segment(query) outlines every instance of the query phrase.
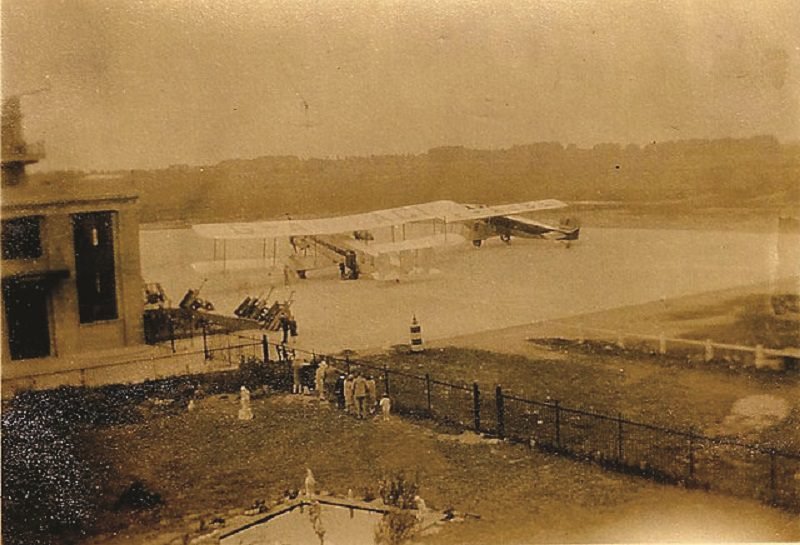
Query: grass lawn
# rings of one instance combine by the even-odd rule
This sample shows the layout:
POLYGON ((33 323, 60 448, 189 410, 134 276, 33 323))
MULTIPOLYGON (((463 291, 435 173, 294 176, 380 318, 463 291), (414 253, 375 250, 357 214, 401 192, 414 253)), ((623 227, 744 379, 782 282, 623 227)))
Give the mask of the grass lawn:
POLYGON ((779 425, 760 430, 743 432, 740 438, 750 441, 770 440, 774 446, 796 452, 800 450, 800 407, 798 401, 800 382, 796 373, 782 374, 769 374, 715 367, 701 363, 689 364, 612 350, 595 353, 565 345, 552 359, 534 359, 523 356, 451 347, 429 350, 422 356, 398 351, 373 357, 372 362, 419 375, 430 374, 432 378, 466 384, 478 382, 486 403, 493 403, 494 385, 501 384, 505 392, 540 401, 550 398, 560 400, 562 406, 591 410, 614 416, 621 413, 629 420, 686 430, 690 428, 712 434, 729 413, 735 400, 752 395, 773 395, 785 398, 792 408, 789 418, 779 425))
POLYGON ((84 457, 108 468, 102 492, 108 499, 108 512, 103 516, 100 531, 117 531, 114 541, 107 532, 94 542, 144 542, 157 536, 188 533, 198 529, 200 519, 207 521, 247 509, 256 499, 278 500, 286 490, 300 488, 307 467, 312 468, 321 489, 344 496, 351 488, 357 497, 376 495, 379 478, 402 471, 418 480, 428 505, 439 509, 450 508, 481 515, 481 520, 468 523, 491 533, 498 524, 509 524, 513 513, 535 514, 539 509, 529 498, 546 497, 548 502, 562 503, 577 507, 594 508, 623 501, 643 487, 655 488, 654 484, 624 476, 610 476, 595 467, 509 445, 465 444, 439 437, 448 430, 395 417, 390 422, 360 421, 308 398, 280 394, 253 400, 254 421, 237 421, 238 402, 234 396, 212 396, 198 402, 197 411, 154 418, 141 423, 107 427, 84 432, 84 457), (110 510, 111 501, 130 483, 139 479, 165 501, 157 516, 131 516, 110 510))
MULTIPOLYGON (((9 539, 16 520, 8 520, 9 471, 3 472, 4 541, 12 545, 39 543, 181 543, 186 536, 198 536, 202 524, 241 513, 257 500, 276 501, 302 484, 306 466, 312 469, 322 490, 345 496, 351 488, 357 497, 376 496, 379 479, 401 471, 417 480, 429 507, 478 514, 480 518, 447 525, 440 533, 426 539, 433 543, 491 543, 499 535, 509 542, 605 542, 660 539, 706 540, 725 530, 728 540, 800 540, 797 518, 752 502, 664 486, 516 445, 454 441, 453 431, 429 421, 396 417, 390 422, 357 420, 309 397, 278 394, 253 396, 253 421, 239 421, 237 394, 217 394, 198 399, 196 411, 185 411, 185 401, 170 409, 152 405, 118 387, 114 396, 92 391, 79 395, 53 415, 53 401, 37 406, 34 395, 16 411, 13 403, 4 407, 3 450, 5 471, 10 439, 16 440, 17 470, 30 458, 40 479, 57 493, 40 492, 67 511, 79 508, 89 534, 59 534, 40 541, 9 539), (679 506, 683 517, 708 511, 707 516, 721 518, 715 534, 635 534, 619 520, 659 516, 679 506), (161 498, 161 507, 136 512, 118 505, 118 498, 136 481, 161 498), (64 504, 60 494, 72 488, 91 500, 64 504), (89 414, 66 425, 83 406, 103 417, 96 421, 89 414), (9 433, 19 421, 41 424, 22 427, 23 434, 9 433), (739 528, 737 521, 746 519, 749 525, 739 528)), ((766 375, 712 368, 703 364, 685 367, 621 352, 589 353, 568 347, 549 358, 534 359, 471 349, 429 349, 423 357, 395 352, 374 357, 382 364, 455 382, 479 382, 486 403, 492 403, 493 384, 502 384, 505 391, 541 400, 548 395, 568 406, 585 408, 666 426, 711 429, 726 417, 734 400, 745 396, 767 394, 789 399, 793 411, 784 421, 743 437, 796 449, 800 442, 797 376, 766 375)), ((230 392, 241 378, 230 377, 230 392)), ((171 397, 167 388, 155 397, 171 397)), ((657 531, 671 532, 669 523, 657 531)))
MULTIPOLYGON (((641 498, 666 494, 682 501, 707 497, 702 493, 657 485, 637 478, 607 473, 596 467, 533 451, 524 446, 500 444, 464 444, 449 438, 448 430, 396 417, 390 422, 357 420, 305 397, 275 395, 253 400, 254 421, 238 421, 236 396, 212 396, 200 401, 196 411, 148 419, 141 423, 108 427, 84 433, 86 455, 111 468, 102 491, 110 498, 131 480, 141 480, 165 502, 157 515, 137 518, 109 511, 104 518, 109 530, 116 526, 116 536, 105 534, 93 540, 98 543, 145 543, 163 542, 196 532, 200 521, 242 512, 256 499, 278 500, 286 489, 300 488, 306 467, 312 468, 321 489, 344 496, 350 488, 358 496, 376 492, 380 477, 401 471, 417 479, 428 506, 439 509, 450 508, 480 515, 481 519, 451 524, 430 540, 442 543, 486 543, 501 535, 511 541, 559 541, 580 539, 597 520, 636 503, 641 498)), ((781 515, 761 535, 767 539, 777 530, 790 537, 794 531, 781 515)), ((763 509, 748 503, 748 509, 763 509)))

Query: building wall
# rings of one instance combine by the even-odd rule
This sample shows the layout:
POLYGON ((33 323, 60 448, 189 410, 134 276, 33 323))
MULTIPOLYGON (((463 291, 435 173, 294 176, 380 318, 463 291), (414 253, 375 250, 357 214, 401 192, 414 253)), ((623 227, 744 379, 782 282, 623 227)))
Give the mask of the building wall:
MULTIPOLYGON (((55 281, 50 291, 50 306, 51 357, 61 357, 87 352, 143 344, 143 310, 142 291, 143 283, 140 270, 138 213, 134 197, 122 197, 115 199, 89 199, 76 202, 63 202, 17 205, 10 209, 4 206, 3 219, 33 215, 44 216, 41 232, 42 256, 35 260, 3 260, 3 277, 25 272, 38 271, 69 270, 69 277, 55 281), (77 213, 111 211, 115 212, 114 227, 115 278, 116 282, 118 319, 80 324, 74 243, 71 215, 77 213)), ((37 360, 11 360, 9 352, 8 329, 4 319, 2 352, 4 365, 22 365, 35 367, 37 360)), ((1 314, 5 318, 5 307, 1 314)))

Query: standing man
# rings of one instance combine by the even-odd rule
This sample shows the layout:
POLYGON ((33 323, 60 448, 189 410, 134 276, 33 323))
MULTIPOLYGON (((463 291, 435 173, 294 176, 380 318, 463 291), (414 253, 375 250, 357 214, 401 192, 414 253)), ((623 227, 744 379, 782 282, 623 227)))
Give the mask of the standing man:
POLYGON ((295 358, 291 360, 291 364, 293 375, 293 387, 292 392, 296 394, 302 393, 302 376, 301 376, 304 363, 300 358, 295 358))
POLYGON ((315 388, 318 396, 320 400, 325 400, 326 397, 325 392, 325 382, 327 371, 328 366, 326 360, 323 358, 317 368, 315 375, 315 388))
POLYGON ((289 319, 283 312, 279 318, 279 322, 282 333, 282 343, 285 344, 288 342, 289 333, 290 331, 289 319))
POLYGON ((283 270, 285 287, 288 287, 290 283, 290 270, 289 266, 285 264, 283 270))
POLYGON ((345 385, 346 379, 345 375, 339 374, 337 378, 334 388, 334 395, 336 399, 338 409, 345 409, 346 407, 345 385))
POLYGON ((359 374, 354 381, 354 394, 357 414, 359 419, 364 419, 367 415, 367 394, 368 396, 367 381, 363 375, 359 374))
POLYGON ((311 362, 304 360, 302 369, 301 370, 301 375, 302 393, 306 394, 310 394, 315 385, 316 372, 318 365, 316 362, 312 361, 311 362))
POLYGON ((347 413, 352 413, 354 410, 354 378, 352 374, 347 376, 344 383, 345 408, 347 413))
POLYGON ((366 382, 367 390, 367 402, 368 410, 369 414, 374 414, 377 401, 377 390, 376 383, 372 375, 368 375, 366 382))

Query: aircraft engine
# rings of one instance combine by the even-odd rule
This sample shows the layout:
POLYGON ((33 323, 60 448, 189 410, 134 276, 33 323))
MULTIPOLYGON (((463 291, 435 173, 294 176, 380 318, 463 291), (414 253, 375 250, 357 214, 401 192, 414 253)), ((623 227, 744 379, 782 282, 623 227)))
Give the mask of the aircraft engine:
POLYGON ((480 220, 468 225, 468 230, 467 239, 472 241, 473 245, 479 248, 484 240, 498 234, 492 226, 487 221, 480 220))

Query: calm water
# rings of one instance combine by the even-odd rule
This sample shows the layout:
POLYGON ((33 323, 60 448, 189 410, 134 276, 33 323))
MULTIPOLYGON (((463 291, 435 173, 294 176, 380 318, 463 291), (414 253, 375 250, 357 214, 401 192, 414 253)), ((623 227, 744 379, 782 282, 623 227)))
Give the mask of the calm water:
MULTIPOLYGON (((339 280, 335 269, 314 273, 308 281, 295 280, 286 288, 281 270, 210 276, 202 293, 216 304, 218 311, 229 313, 246 294, 266 293, 275 284, 274 296, 285 298, 294 290, 294 308, 300 327, 300 346, 323 351, 345 348, 383 347, 408 342, 408 325, 413 313, 420 319, 426 340, 447 337, 685 295, 763 282, 776 278, 800 274, 800 239, 796 236, 711 231, 584 228, 579 242, 568 249, 560 244, 544 241, 515 239, 510 246, 494 239, 477 250, 466 244, 437 255, 433 263, 439 273, 394 283, 366 279, 353 282, 339 280)), ((189 287, 198 287, 203 279, 191 269, 190 263, 214 259, 214 242, 196 236, 190 229, 141 231, 143 273, 147 282, 160 281, 175 304, 189 287)), ((226 259, 265 257, 264 264, 272 264, 272 242, 250 241, 246 243, 227 243, 226 259)), ((288 255, 288 241, 279 242, 278 255, 288 255)), ((222 244, 217 245, 217 259, 222 259, 222 244)))
MULTIPOLYGON (((263 523, 239 532, 221 540, 221 545, 320 545, 320 540, 315 531, 309 516, 309 506, 295 508, 263 523)), ((326 505, 322 505, 320 518, 324 535, 324 545, 374 545, 375 529, 383 516, 379 513, 326 505)))

